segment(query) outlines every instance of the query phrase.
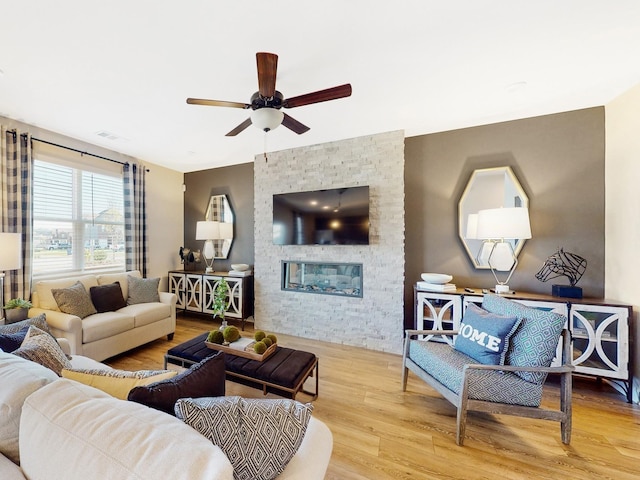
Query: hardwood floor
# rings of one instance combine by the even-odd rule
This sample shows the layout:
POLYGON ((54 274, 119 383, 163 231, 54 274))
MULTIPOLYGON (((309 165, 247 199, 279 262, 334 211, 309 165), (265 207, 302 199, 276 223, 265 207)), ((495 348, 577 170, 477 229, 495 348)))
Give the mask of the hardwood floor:
MULTIPOLYGON (((314 415, 325 422, 333 432, 334 448, 326 478, 362 480, 393 479, 602 479, 637 479, 640 475, 640 406, 627 404, 624 397, 606 384, 589 379, 576 378, 574 382, 572 443, 568 447, 561 443, 559 423, 474 413, 469 413, 465 446, 459 448, 455 443, 455 408, 411 373, 406 393, 401 391, 401 356, 278 334, 280 344, 312 352, 319 357, 320 395, 314 403, 314 415)), ((132 370, 163 368, 163 355, 170 348, 218 325, 203 316, 186 316, 180 312, 176 334, 171 342, 161 339, 105 362, 117 368, 132 370)), ((263 397, 261 391, 227 381, 227 394, 258 398, 263 397)), ((551 404, 558 400, 558 387, 553 383, 545 387, 544 404, 551 404)), ((307 395, 299 394, 296 400, 307 401, 307 395)), ((247 332, 252 331, 252 324, 247 324, 247 332)))

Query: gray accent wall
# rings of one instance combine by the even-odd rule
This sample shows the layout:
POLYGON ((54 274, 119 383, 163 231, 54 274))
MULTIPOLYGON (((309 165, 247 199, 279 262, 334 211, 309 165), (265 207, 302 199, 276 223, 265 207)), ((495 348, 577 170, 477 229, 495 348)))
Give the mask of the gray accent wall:
POLYGON ((215 259, 213 266, 216 271, 229 271, 232 263, 245 263, 253 266, 254 260, 254 166, 253 162, 238 165, 186 173, 184 177, 185 186, 184 207, 184 246, 196 250, 202 250, 204 242, 195 240, 196 222, 204 220, 210 196, 215 195, 226 194, 228 198, 235 215, 234 233, 235 237, 227 260, 215 259))
POLYGON ((519 257, 519 264, 508 285, 515 290, 550 294, 553 283, 568 284, 565 277, 543 283, 534 278, 546 258, 562 247, 587 259, 588 263, 586 273, 578 284, 583 288, 584 296, 602 297, 604 293, 605 145, 604 106, 415 137, 405 138, 405 192, 406 244, 405 325, 413 325, 413 286, 423 272, 451 273, 457 286, 476 288, 492 288, 496 281, 490 271, 474 269, 458 236, 457 203, 474 168, 506 166, 512 168, 529 197, 532 238, 526 242, 519 257))

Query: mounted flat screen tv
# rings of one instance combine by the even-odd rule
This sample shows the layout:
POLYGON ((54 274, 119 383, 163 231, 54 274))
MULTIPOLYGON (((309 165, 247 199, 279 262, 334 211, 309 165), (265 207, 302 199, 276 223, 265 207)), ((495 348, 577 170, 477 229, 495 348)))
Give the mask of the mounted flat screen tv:
POLYGON ((369 245, 369 186, 359 186, 313 191, 277 194, 273 195, 273 243, 279 245, 369 245))

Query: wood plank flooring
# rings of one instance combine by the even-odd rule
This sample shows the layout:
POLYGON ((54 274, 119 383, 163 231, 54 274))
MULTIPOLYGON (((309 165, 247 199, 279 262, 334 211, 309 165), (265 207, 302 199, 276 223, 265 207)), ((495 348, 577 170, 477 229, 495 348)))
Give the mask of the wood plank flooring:
MULTIPOLYGON (((325 422, 333 432, 334 448, 326 478, 346 480, 423 479, 610 479, 623 480, 640 478, 640 406, 627 404, 624 397, 606 384, 591 379, 575 378, 574 386, 572 443, 568 446, 561 444, 559 423, 515 417, 469 413, 465 445, 459 448, 455 443, 455 408, 415 376, 410 373, 407 391, 401 391, 401 356, 278 334, 279 344, 316 353, 319 358, 320 396, 314 403, 314 415, 325 422)), ((162 368, 164 355, 168 349, 218 325, 207 317, 179 313, 177 330, 173 340, 160 339, 105 362, 115 367, 130 370, 162 368)), ((260 391, 227 381, 227 394, 258 398, 264 397, 260 391)), ((552 383, 545 387, 543 403, 551 405, 558 401, 558 386, 552 383)), ((306 401, 310 398, 300 393, 296 400, 306 401)), ((247 324, 247 332, 252 332, 252 324, 247 324)))

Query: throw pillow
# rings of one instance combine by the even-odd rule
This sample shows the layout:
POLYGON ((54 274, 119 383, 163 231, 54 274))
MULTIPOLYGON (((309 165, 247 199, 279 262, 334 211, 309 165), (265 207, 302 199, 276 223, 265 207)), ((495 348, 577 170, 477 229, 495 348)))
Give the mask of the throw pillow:
POLYGON ((115 283, 90 287, 89 291, 91 300, 98 313, 114 311, 124 308, 127 304, 123 296, 122 290, 118 281, 116 281, 115 283))
POLYGON ((54 338, 46 332, 34 326, 30 326, 26 336, 19 349, 15 350, 13 354, 40 364, 52 370, 59 376, 63 368, 71 368, 71 363, 54 338))
POLYGON ((11 353, 19 348, 24 340, 29 329, 29 325, 25 325, 22 329, 17 332, 11 333, 0 333, 0 350, 11 353))
POLYGON ((266 399, 243 399, 239 397, 219 397, 215 398, 181 399, 176 402, 175 409, 176 416, 194 428, 222 449, 234 466, 234 478, 238 480, 274 480, 285 468, 298 449, 303 440, 313 407, 311 404, 303 404, 294 400, 266 399))
POLYGON ((46 316, 44 313, 37 316, 29 318, 25 320, 6 325, 0 325, 0 334, 9 334, 18 332, 24 328, 32 325, 50 334, 51 333, 48 325, 46 321, 46 316))
POLYGON ((224 353, 220 352, 212 356, 206 358, 183 372, 172 378, 156 382, 149 385, 133 387, 128 395, 128 400, 143 404, 149 407, 174 415, 174 407, 177 400, 181 398, 214 397, 225 395, 225 372, 224 353))
MULTIPOLYGON (((495 295, 484 295, 483 308, 491 312, 504 315, 515 316, 521 320, 520 326, 511 339, 506 358, 506 364, 515 366, 534 367, 538 366, 549 367, 553 360, 562 330, 567 320, 565 316, 554 312, 529 307, 514 301, 495 295)), ((525 380, 537 384, 542 384, 545 380, 547 375, 543 373, 533 372, 516 372, 516 374, 525 380)))
POLYGON ((496 365, 504 365, 510 339, 517 329, 520 323, 520 319, 491 313, 470 302, 467 307, 459 328, 459 333, 456 337, 454 348, 483 364, 496 365))
POLYGON ((160 301, 158 291, 158 289, 160 278, 139 278, 131 276, 128 276, 128 290, 129 294, 127 302, 130 305, 142 303, 158 302, 160 301))
POLYGON ((52 289, 52 293, 60 310, 65 313, 75 315, 82 319, 97 312, 86 289, 82 283, 79 281, 70 287, 61 289, 52 289))
POLYGON ((62 377, 74 380, 101 390, 119 399, 126 399, 130 390, 135 387, 141 385, 146 385, 175 376, 178 372, 167 370, 151 370, 129 371, 110 369, 73 369, 70 365, 62 371, 62 377))

